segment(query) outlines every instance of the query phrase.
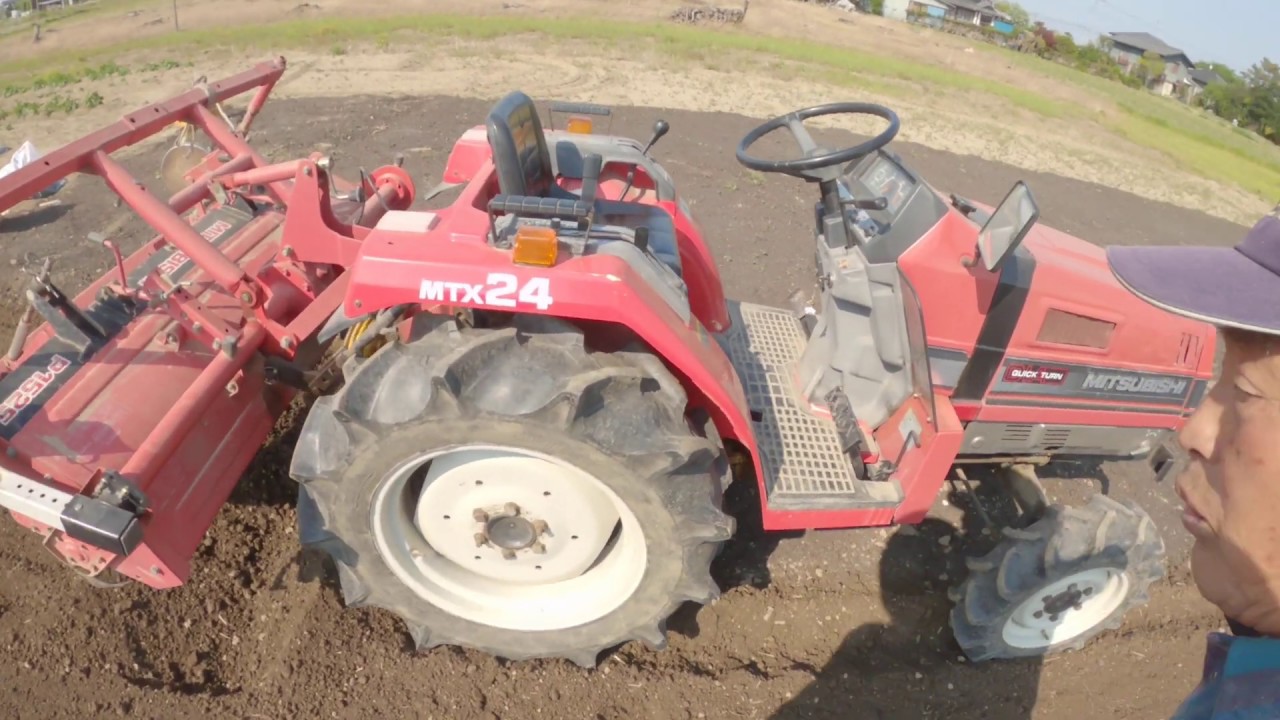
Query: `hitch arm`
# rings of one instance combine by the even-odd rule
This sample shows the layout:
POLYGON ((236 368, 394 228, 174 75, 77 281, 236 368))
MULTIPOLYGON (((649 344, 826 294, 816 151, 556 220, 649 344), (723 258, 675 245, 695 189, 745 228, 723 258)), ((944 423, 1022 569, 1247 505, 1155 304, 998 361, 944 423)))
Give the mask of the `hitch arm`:
MULTIPOLYGON (((250 108, 261 108, 266 95, 284 72, 286 64, 282 56, 272 61, 258 64, 255 68, 210 84, 207 92, 200 88, 194 88, 170 100, 150 105, 123 117, 115 123, 52 152, 0 179, 0 212, 31 198, 54 182, 76 172, 93 171, 94 155, 99 152, 109 154, 142 141, 178 121, 191 121, 198 108, 234 97, 258 87, 250 108)), ((238 155, 229 148, 222 147, 223 151, 238 155)))

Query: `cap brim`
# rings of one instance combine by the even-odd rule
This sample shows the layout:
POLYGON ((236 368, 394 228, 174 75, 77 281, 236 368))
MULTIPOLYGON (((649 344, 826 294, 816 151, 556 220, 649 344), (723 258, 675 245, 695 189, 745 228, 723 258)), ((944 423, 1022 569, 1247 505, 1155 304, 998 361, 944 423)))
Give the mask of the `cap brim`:
POLYGON ((1153 305, 1174 313, 1216 325, 1263 333, 1280 335, 1280 277, 1233 248, 1183 247, 1151 247, 1117 246, 1107 248, 1107 257, 1113 273, 1124 286, 1153 305))

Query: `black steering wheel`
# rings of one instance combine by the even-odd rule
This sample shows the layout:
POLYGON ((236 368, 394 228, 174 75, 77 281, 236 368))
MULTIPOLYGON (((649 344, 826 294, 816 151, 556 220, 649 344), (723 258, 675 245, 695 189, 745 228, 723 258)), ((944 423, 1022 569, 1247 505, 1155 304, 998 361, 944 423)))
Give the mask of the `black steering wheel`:
POLYGON ((745 135, 740 142, 736 154, 737 160, 748 168, 762 172, 785 174, 816 182, 835 180, 839 175, 841 166, 875 151, 890 143, 898 133, 900 126, 899 118, 893 110, 877 104, 854 102, 843 102, 808 107, 772 119, 758 126, 745 135), (878 135, 854 147, 824 152, 812 138, 802 122, 806 119, 835 114, 873 115, 889 121, 888 127, 878 135), (787 129, 805 154, 801 159, 770 161, 764 160, 748 155, 747 150, 761 138, 771 132, 783 127, 787 129))

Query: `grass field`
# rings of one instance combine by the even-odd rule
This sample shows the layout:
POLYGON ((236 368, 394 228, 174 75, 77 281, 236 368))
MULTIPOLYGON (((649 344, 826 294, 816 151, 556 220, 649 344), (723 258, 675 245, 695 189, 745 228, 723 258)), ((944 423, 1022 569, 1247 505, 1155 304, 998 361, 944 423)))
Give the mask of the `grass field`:
MULTIPOLYGON (((841 37, 837 26, 818 41, 792 36, 775 22, 716 29, 683 26, 659 20, 665 14, 651 4, 602 16, 600 6, 580 0, 536 7, 531 13, 491 12, 494 3, 453 4, 446 12, 406 13, 402 2, 393 14, 360 16, 326 3, 322 17, 299 17, 297 12, 278 12, 253 23, 204 21, 177 32, 159 16, 172 4, 166 0, 127 0, 71 9, 42 19, 44 26, 62 33, 123 16, 151 12, 146 32, 119 33, 54 53, 30 44, 30 20, 13 21, 0 37, 6 59, 0 61, 0 116, 19 117, 45 111, 69 113, 93 101, 91 96, 26 101, 26 91, 70 86, 119 72, 125 58, 143 55, 151 59, 136 65, 154 69, 157 63, 184 64, 194 50, 226 49, 261 54, 306 50, 340 56, 359 50, 385 51, 469 41, 499 43, 506 53, 569 42, 593 44, 617 53, 650 52, 694 66, 728 72, 771 73, 779 78, 799 78, 903 100, 949 96, 962 114, 967 103, 993 102, 1027 116, 1085 128, 1158 154, 1186 173, 1238 189, 1264 204, 1280 199, 1280 149, 1207 113, 1041 59, 982 44, 963 50, 970 55, 961 63, 914 51, 892 52, 855 38, 841 37), (990 71, 1002 64, 1018 74, 990 71)), ((929 30, 897 24, 919 44, 966 42, 929 30)), ((780 14, 817 9, 787 0, 773 0, 770 10, 780 14)), ((183 0, 178 15, 185 20, 209 3, 183 0)), ((1206 203, 1217 194, 1209 188, 1197 194, 1206 203)))
POLYGON ((1049 78, 1074 83, 1114 102, 1117 111, 1101 118, 1101 122, 1122 136, 1166 153, 1191 170, 1217 180, 1239 184, 1250 192, 1269 200, 1280 199, 1280 149, 1249 130, 1237 127, 1210 113, 1037 57, 1013 53, 991 46, 990 51, 1013 56, 1018 63, 1049 78))

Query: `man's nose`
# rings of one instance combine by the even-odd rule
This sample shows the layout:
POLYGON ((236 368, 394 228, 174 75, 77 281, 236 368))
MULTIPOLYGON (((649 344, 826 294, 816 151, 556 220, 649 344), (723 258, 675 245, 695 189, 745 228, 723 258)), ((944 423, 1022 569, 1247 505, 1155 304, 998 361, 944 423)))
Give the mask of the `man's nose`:
POLYGON ((1222 416, 1222 406, 1217 402, 1212 393, 1208 393, 1200 406, 1189 418, 1178 434, 1178 443, 1190 454, 1208 458, 1212 456, 1222 416))

